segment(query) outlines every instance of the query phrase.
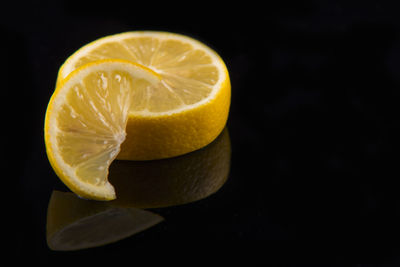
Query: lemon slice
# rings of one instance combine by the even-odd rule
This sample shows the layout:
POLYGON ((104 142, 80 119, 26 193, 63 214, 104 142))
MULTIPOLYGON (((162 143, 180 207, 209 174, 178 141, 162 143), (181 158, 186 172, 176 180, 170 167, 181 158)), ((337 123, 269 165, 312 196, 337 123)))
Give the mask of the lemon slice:
POLYGON ((137 64, 121 60, 104 60, 88 64, 76 70, 60 83, 52 96, 46 111, 45 126, 45 140, 47 153, 51 164, 59 177, 70 189, 81 197, 102 200, 110 200, 116 197, 114 188, 107 180, 109 166, 119 152, 121 143, 125 140, 125 129, 128 117, 128 113, 132 104, 132 95, 134 91, 160 82, 160 77, 150 70, 137 64))
POLYGON ((130 32, 118 34, 102 38, 86 45, 69 57, 60 69, 57 84, 61 83, 71 72, 87 63, 103 59, 122 59, 138 63, 149 68, 161 76, 161 82, 155 85, 139 87, 132 95, 132 104, 129 111, 126 132, 126 139, 117 158, 131 160, 147 160, 167 158, 191 152, 205 146, 215 139, 223 129, 227 121, 230 103, 230 82, 227 69, 223 61, 216 52, 200 42, 189 37, 177 34, 162 32, 144 31, 146 32, 130 32))

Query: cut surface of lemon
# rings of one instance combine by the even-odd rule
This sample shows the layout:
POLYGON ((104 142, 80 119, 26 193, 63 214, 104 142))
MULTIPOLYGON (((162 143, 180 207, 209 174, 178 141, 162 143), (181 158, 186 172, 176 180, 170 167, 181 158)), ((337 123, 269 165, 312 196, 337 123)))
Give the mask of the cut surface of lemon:
POLYGON ((53 168, 61 180, 74 192, 81 197, 102 200, 110 200, 116 197, 114 188, 107 180, 109 166, 119 153, 121 144, 125 138, 125 128, 127 123, 129 110, 132 104, 132 95, 135 90, 160 82, 160 76, 145 67, 122 60, 104 60, 91 63, 79 68, 74 71, 58 85, 50 100, 46 113, 45 124, 45 140, 48 157, 53 168))
POLYGON ((117 158, 129 160, 147 160, 167 158, 187 153, 198 149, 208 144, 216 138, 225 126, 229 112, 231 88, 227 69, 222 59, 211 49, 195 39, 182 35, 164 32, 144 31, 140 32, 128 32, 105 37, 92 42, 84 46, 69 57, 60 69, 57 81, 58 85, 74 70, 90 62, 105 59, 121 59, 139 63, 160 75, 161 81, 154 85, 137 87, 132 94, 132 104, 129 110, 126 131, 126 139, 117 158))

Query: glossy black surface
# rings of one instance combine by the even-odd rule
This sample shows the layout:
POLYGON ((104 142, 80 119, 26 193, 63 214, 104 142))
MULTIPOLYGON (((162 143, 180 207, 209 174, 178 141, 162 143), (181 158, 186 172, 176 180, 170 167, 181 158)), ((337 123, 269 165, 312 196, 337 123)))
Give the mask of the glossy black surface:
POLYGON ((189 253, 195 259, 208 261, 212 255, 223 261, 275 261, 279 262, 322 259, 329 262, 340 260, 362 263, 384 260, 397 260, 400 222, 399 171, 400 31, 399 6, 395 3, 372 1, 321 1, 269 4, 263 7, 246 3, 229 4, 230 10, 204 2, 197 8, 184 7, 185 11, 178 11, 179 6, 165 2, 158 5, 149 3, 83 5, 78 0, 52 3, 9 3, 2 7, 1 32, 2 63, 5 85, 2 91, 2 139, 7 153, 3 153, 4 208, 3 219, 11 224, 7 231, 12 237, 7 249, 18 259, 29 257, 36 262, 76 262, 80 259, 119 264, 142 257, 150 261, 174 262, 189 253), (53 191, 69 191, 56 176, 47 160, 43 139, 43 125, 46 106, 53 91, 58 68, 69 55, 83 45, 102 36, 132 30, 163 30, 186 34, 199 39, 214 48, 225 61, 231 75, 232 101, 228 123, 231 151, 229 176, 217 192, 199 200, 181 205, 147 209, 165 219, 152 227, 115 243, 95 248, 70 252, 58 252, 49 249, 46 242, 46 220, 48 204, 53 191))

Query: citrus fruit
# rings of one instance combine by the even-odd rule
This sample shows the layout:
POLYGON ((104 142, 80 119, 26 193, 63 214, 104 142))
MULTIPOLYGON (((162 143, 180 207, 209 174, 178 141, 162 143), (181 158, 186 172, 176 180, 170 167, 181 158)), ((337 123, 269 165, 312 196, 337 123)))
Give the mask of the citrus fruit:
POLYGON ((138 63, 152 70, 162 78, 159 83, 136 88, 132 95, 132 104, 129 110, 126 131, 126 138, 116 159, 135 160, 149 160, 167 158, 187 153, 205 146, 215 139, 225 126, 229 112, 231 88, 227 69, 223 61, 217 53, 202 43, 192 38, 178 34, 163 32, 146 31, 142 32, 128 32, 105 37, 92 42, 84 46, 67 59, 60 69, 57 81, 59 85, 74 70, 88 63, 103 59, 122 59, 138 63))
POLYGON ((158 83, 161 79, 157 74, 137 64, 121 60, 104 60, 84 65, 73 72, 58 85, 49 102, 46 113, 45 124, 45 140, 47 155, 52 166, 59 177, 70 189, 81 197, 102 200, 109 200, 116 198, 114 189, 107 179, 109 166, 119 152, 121 143, 125 140, 125 129, 132 100, 132 95, 135 89, 158 83))
POLYGON ((83 249, 100 246, 115 242, 128 237, 145 230, 163 221, 162 217, 152 212, 128 207, 118 207, 107 204, 110 202, 102 202, 79 199, 73 194, 69 192, 53 191, 49 203, 47 212, 46 235, 47 243, 50 249, 60 251, 67 251, 83 249))
POLYGON ((112 163, 109 169, 109 180, 113 185, 119 197, 115 200, 111 201, 112 204, 129 207, 142 208, 158 208, 185 204, 205 198, 216 192, 224 185, 227 180, 230 168, 231 148, 228 130, 224 129, 222 133, 211 143, 205 147, 187 154, 172 158, 149 161, 123 161, 117 160, 112 163))

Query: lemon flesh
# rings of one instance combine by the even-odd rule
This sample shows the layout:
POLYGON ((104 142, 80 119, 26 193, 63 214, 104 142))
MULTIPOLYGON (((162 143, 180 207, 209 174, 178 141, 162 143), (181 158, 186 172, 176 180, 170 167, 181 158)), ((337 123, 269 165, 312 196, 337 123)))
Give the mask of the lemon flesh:
POLYGON ((225 126, 228 116, 230 101, 230 83, 227 69, 222 59, 210 48, 198 41, 186 36, 171 33, 146 31, 148 32, 131 32, 113 35, 99 39, 83 47, 76 52, 64 63, 59 72, 57 84, 61 83, 72 71, 88 63, 103 59, 116 58, 138 63, 149 68, 161 76, 161 82, 154 85, 138 87, 132 94, 132 104, 129 110, 126 131, 126 139, 117 158, 131 160, 148 160, 172 157, 190 152, 205 146, 215 139, 225 126))
POLYGON ((113 187, 107 180, 109 166, 119 153, 121 144, 125 138, 125 131, 133 93, 136 88, 147 87, 150 83, 159 83, 159 77, 151 71, 131 62, 119 60, 103 60, 88 64, 76 70, 58 86, 49 103, 46 114, 45 125, 45 139, 47 152, 50 162, 61 180, 73 191, 81 197, 102 200, 115 199, 115 192, 113 187))

